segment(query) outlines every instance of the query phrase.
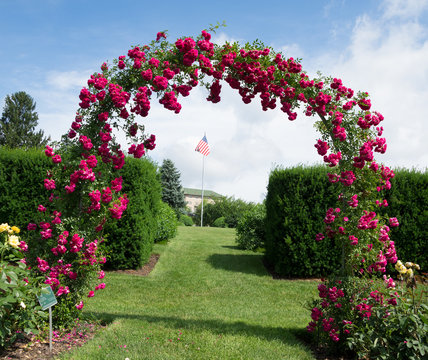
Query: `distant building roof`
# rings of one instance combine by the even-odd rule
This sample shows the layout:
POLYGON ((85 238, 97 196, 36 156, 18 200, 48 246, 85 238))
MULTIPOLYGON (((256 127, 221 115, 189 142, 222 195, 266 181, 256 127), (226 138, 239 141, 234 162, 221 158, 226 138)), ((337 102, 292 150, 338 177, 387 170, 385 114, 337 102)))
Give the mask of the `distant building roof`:
MULTIPOLYGON (((184 195, 188 195, 201 196, 202 194, 202 190, 200 189, 187 188, 183 188, 183 191, 184 195)), ((213 198, 218 197, 220 197, 223 196, 213 191, 204 189, 204 196, 213 198)))

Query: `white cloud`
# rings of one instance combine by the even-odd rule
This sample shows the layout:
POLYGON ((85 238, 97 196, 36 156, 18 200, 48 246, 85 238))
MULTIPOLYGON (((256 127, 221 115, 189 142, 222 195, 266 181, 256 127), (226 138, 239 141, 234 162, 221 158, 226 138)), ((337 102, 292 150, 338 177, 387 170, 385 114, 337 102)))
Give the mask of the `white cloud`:
POLYGON ((229 43, 238 42, 242 43, 243 42, 242 39, 238 39, 231 37, 227 34, 224 32, 220 32, 218 33, 212 34, 212 36, 211 41, 216 44, 220 45, 224 45, 227 41, 229 43))
POLYGON ((75 71, 58 72, 60 71, 52 71, 48 72, 46 77, 46 81, 49 86, 54 89, 63 91, 72 89, 76 87, 82 87, 86 85, 88 78, 88 74, 92 74, 89 70, 83 71, 79 71, 73 70, 75 71))
POLYGON ((384 18, 388 19, 396 17, 405 18, 410 18, 419 17, 424 10, 428 7, 428 0, 384 0, 383 5, 382 3, 382 8, 384 8, 384 18))
POLYGON ((388 152, 383 156, 378 159, 389 166, 425 169, 428 165, 428 146, 424 138, 428 132, 428 125, 425 108, 428 97, 428 64, 426 60, 428 56, 427 26, 405 16, 413 13, 414 8, 422 9, 421 3, 412 2, 407 10, 403 8, 403 17, 391 19, 390 14, 400 15, 396 7, 401 3, 388 1, 385 4, 385 13, 377 18, 364 15, 358 18, 355 24, 350 44, 339 54, 321 54, 317 65, 323 64, 323 72, 336 77, 341 77, 345 85, 357 90, 368 91, 372 100, 373 107, 385 116, 385 120, 383 124, 388 145, 388 152))
POLYGON ((83 87, 87 85, 87 80, 92 72, 86 69, 76 70, 63 72, 57 71, 50 71, 38 82, 33 82, 29 91, 37 101, 37 111, 39 115, 39 127, 44 130, 45 134, 50 135, 52 140, 60 140, 61 136, 67 132, 75 116, 79 101, 78 95, 83 87))
POLYGON ((275 50, 278 51, 282 52, 285 57, 287 58, 292 57, 296 59, 297 58, 303 58, 305 55, 304 51, 298 44, 294 43, 291 44, 283 45, 278 48, 274 47, 275 50))

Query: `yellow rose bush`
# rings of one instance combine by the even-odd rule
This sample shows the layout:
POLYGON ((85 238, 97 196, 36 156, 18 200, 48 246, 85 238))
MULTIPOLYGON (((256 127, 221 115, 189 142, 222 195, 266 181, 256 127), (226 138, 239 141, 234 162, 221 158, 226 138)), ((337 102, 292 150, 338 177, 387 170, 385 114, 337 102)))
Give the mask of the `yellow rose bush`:
POLYGON ((24 254, 28 249, 27 244, 19 238, 20 229, 15 226, 10 226, 6 223, 0 224, 0 349, 4 348, 15 341, 18 336, 25 333, 37 333, 39 327, 44 325, 45 312, 42 312, 37 300, 37 279, 31 277, 25 261, 24 254))

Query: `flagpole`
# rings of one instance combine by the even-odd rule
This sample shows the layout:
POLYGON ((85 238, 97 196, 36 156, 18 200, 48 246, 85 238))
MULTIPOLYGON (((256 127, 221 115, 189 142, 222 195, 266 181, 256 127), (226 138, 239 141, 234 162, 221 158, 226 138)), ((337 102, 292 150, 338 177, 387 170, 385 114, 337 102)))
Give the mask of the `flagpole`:
POLYGON ((205 156, 203 154, 202 156, 203 161, 202 168, 202 184, 201 201, 201 228, 203 225, 203 210, 204 188, 204 160, 205 156))

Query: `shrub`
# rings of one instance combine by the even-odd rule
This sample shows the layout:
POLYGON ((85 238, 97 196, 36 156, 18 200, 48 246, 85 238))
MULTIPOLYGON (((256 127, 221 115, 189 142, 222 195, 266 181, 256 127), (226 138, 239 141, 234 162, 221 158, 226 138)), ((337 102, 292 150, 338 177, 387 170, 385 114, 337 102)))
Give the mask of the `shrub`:
POLYGON ((156 167, 149 159, 135 159, 128 156, 124 166, 119 173, 123 178, 123 190, 127 195, 130 200, 128 208, 123 214, 121 220, 109 222, 105 227, 106 239, 104 244, 104 248, 107 254, 107 261, 106 266, 111 269, 135 269, 140 267, 149 260, 156 234, 157 216, 161 195, 161 187, 156 174, 156 167))
MULTIPOLYGON (((330 273, 338 267, 340 251, 337 247, 336 243, 327 237, 321 242, 314 242, 315 235, 326 226, 322 221, 328 207, 334 207, 338 198, 333 185, 327 179, 328 168, 320 167, 298 167, 285 169, 279 168, 272 171, 269 178, 268 192, 266 200, 267 221, 266 226, 266 260, 271 263, 277 272, 284 276, 324 276, 330 273)), ((392 187, 385 195, 389 207, 376 209, 380 214, 390 214, 398 218, 400 226, 391 229, 391 238, 395 243, 398 258, 411 258, 423 268, 428 268, 428 259, 425 254, 428 253, 428 228, 425 223, 428 212, 428 173, 411 170, 397 170, 395 177, 391 179, 392 187)))
POLYGON ((236 229, 237 236, 236 237, 236 241, 238 245, 241 249, 251 250, 255 250, 258 248, 263 247, 264 243, 265 235, 265 222, 266 212, 264 204, 258 204, 245 213, 238 223, 236 229))
POLYGON ((213 227, 226 228, 227 226, 225 219, 225 217, 220 217, 216 219, 213 224, 213 227))
POLYGON ((157 225, 156 229, 155 242, 166 241, 176 236, 177 230, 177 225, 178 225, 176 216, 175 211, 167 204, 161 201, 159 211, 157 217, 157 225))
POLYGON ((11 227, 6 223, 2 223, 0 227, 0 306, 0 349, 4 348, 13 343, 20 334, 24 333, 29 334, 30 332, 36 334, 46 318, 46 313, 42 311, 38 303, 36 295, 40 292, 38 284, 40 280, 32 277, 29 270, 26 265, 22 260, 27 247, 26 243, 20 239, 17 234, 21 231, 15 226, 11 227))
POLYGON ((395 176, 391 181, 391 189, 387 192, 386 197, 389 206, 384 209, 387 214, 392 214, 399 220, 400 226, 391 229, 391 238, 395 243, 397 251, 397 257, 405 259, 410 259, 419 264, 422 269, 428 269, 428 258, 426 255, 428 252, 428 228, 427 224, 428 212, 428 171, 423 172, 414 170, 401 169, 394 172, 395 176))
POLYGON ((2 222, 12 223, 19 227, 24 229, 34 214, 34 210, 37 206, 45 201, 47 192, 43 185, 43 180, 46 176, 46 172, 50 165, 49 159, 43 153, 43 149, 31 149, 29 150, 0 148, 0 218, 2 222))
POLYGON ((180 214, 179 222, 184 225, 187 226, 193 226, 194 224, 192 218, 189 216, 184 214, 180 214))
MULTIPOLYGON (((231 228, 235 228, 239 220, 243 215, 245 211, 249 210, 255 205, 252 203, 248 203, 240 199, 235 199, 232 197, 220 197, 215 200, 215 203, 208 203, 204 202, 204 206, 203 223, 206 226, 214 226, 214 221, 220 217, 224 217, 226 225, 231 228)), ((200 225, 201 211, 201 205, 198 205, 195 210, 195 217, 194 217, 196 225, 200 225)))
POLYGON ((332 278, 321 283, 318 287, 320 299, 315 301, 311 316, 312 320, 307 327, 308 331, 312 332, 320 347, 325 347, 329 352, 344 353, 351 350, 358 358, 371 359, 423 359, 428 353, 428 325, 426 321, 428 314, 428 306, 422 302, 424 291, 419 291, 419 299, 415 294, 416 280, 413 271, 420 267, 415 264, 397 262, 396 267, 405 279, 405 284, 396 284, 391 278, 384 276, 384 281, 367 278, 348 277, 340 280, 332 278))
MULTIPOLYGON (((108 222, 105 227, 105 236, 107 240, 103 245, 104 251, 108 254, 106 266, 111 269, 137 268, 146 262, 149 258, 154 240, 156 224, 156 215, 161 195, 161 189, 156 172, 156 166, 147 159, 136 159, 128 157, 124 166, 116 175, 123 177, 123 188, 130 201, 128 209, 119 221, 108 222)), ((52 165, 41 149, 33 149, 25 151, 20 149, 11 150, 0 148, 0 206, 0 219, 9 223, 14 222, 19 228, 26 228, 29 221, 34 218, 34 211, 38 205, 45 202, 47 192, 43 185, 47 169, 52 165)))
POLYGON ((277 168, 270 173, 266 203, 266 235, 265 239, 266 259, 279 275, 293 277, 311 277, 328 275, 340 265, 340 252, 333 240, 327 237, 319 243, 314 240, 317 233, 324 228, 323 219, 328 208, 335 205, 337 200, 337 195, 334 185, 330 184, 327 179, 328 168, 322 167, 300 167, 287 169, 277 168))

